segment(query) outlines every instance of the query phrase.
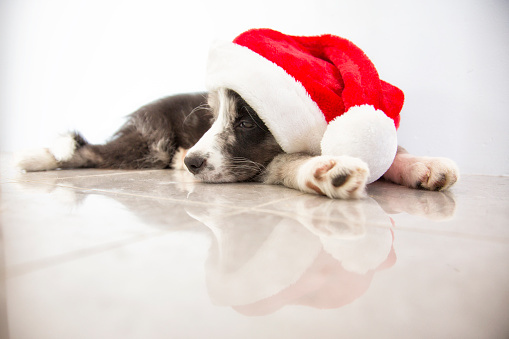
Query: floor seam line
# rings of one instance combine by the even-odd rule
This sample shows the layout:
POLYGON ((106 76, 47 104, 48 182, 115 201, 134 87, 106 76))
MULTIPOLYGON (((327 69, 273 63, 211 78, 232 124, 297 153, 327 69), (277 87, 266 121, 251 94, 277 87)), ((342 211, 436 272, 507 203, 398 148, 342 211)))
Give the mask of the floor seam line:
POLYGON ((247 211, 251 208, 248 207, 234 206, 226 204, 222 204, 212 203, 197 201, 166 197, 161 197, 146 195, 131 193, 114 191, 110 191, 101 189, 93 188, 88 188, 55 183, 37 182, 38 184, 42 184, 50 186, 62 187, 71 189, 76 190, 80 190, 94 192, 99 192, 104 194, 113 195, 121 195, 134 197, 147 198, 157 200, 169 201, 181 203, 185 204, 207 206, 220 207, 224 207, 238 210, 247 211))
POLYGON ((17 277, 50 267, 75 261, 87 257, 104 253, 105 252, 123 247, 128 245, 163 236, 169 231, 160 231, 142 234, 141 234, 113 242, 98 245, 84 248, 77 250, 55 255, 48 257, 28 262, 6 267, 6 273, 7 279, 17 277))
MULTIPOLYGON (((54 178, 50 178, 50 180, 65 180, 79 178, 97 177, 106 176, 124 175, 129 174, 148 173, 162 171, 160 170, 151 170, 137 171, 133 170, 132 172, 127 172, 107 173, 101 174, 81 175, 71 176, 54 178)), ((33 179, 27 178, 29 179, 7 179, 16 182, 39 182, 49 180, 47 179, 33 179)))

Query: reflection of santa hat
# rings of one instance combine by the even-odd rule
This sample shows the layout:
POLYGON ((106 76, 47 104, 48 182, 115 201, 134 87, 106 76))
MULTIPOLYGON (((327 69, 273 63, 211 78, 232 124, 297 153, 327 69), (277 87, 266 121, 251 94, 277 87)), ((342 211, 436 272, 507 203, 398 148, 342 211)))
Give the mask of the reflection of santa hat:
POLYGON ((309 37, 291 36, 267 29, 249 30, 237 37, 233 42, 216 42, 210 50, 207 72, 207 86, 209 90, 225 87, 236 91, 258 113, 285 152, 304 152, 316 155, 349 155, 361 158, 368 164, 371 174, 370 181, 376 180, 388 169, 394 158, 397 146, 396 129, 399 124, 399 113, 402 107, 404 98, 402 91, 380 79, 374 66, 365 54, 356 46, 346 39, 330 35, 309 37))

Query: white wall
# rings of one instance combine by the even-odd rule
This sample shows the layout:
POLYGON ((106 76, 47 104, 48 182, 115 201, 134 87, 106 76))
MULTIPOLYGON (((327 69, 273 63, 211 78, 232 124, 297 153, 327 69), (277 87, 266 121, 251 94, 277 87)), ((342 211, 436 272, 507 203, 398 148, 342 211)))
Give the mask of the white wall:
POLYGON ((168 94, 204 89, 204 71, 208 46, 214 38, 231 39, 244 30, 254 27, 270 27, 288 34, 309 35, 331 33, 351 39, 371 57, 383 79, 403 89, 406 96, 399 133, 400 143, 414 153, 446 156, 455 159, 464 173, 509 174, 509 2, 504 0, 423 0, 351 0, 277 1, 199 0, 193 1, 131 0, 1 0, 0 9, 0 150, 9 151, 47 145, 59 132, 79 128, 91 142, 102 142, 121 124, 124 116, 146 102, 168 94))

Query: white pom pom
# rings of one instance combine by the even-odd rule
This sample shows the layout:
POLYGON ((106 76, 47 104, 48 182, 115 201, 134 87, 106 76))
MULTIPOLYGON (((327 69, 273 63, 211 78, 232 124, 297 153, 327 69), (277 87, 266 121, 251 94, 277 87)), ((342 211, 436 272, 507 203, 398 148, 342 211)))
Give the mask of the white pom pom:
POLYGON ((378 179, 388 170, 392 163, 396 154, 397 148, 397 140, 396 129, 393 120, 386 116, 386 114, 370 105, 353 106, 342 115, 329 122, 327 129, 323 136, 321 144, 322 155, 347 155, 359 158, 367 163, 370 171, 370 175, 368 179, 368 183, 374 182, 378 179))

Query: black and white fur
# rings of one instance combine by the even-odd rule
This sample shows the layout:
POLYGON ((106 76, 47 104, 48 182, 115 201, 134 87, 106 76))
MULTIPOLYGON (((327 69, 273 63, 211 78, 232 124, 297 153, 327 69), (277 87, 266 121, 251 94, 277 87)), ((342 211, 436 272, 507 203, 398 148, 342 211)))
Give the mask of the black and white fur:
MULTIPOLYGON (((333 198, 363 198, 369 171, 367 165, 360 159, 347 156, 316 156, 300 153, 288 154, 284 152, 266 126, 253 109, 234 91, 224 88, 210 93, 185 94, 168 97, 147 105, 130 115, 128 121, 107 143, 100 145, 89 144, 79 133, 72 133, 60 138, 54 146, 22 155, 17 166, 27 171, 34 171, 76 168, 107 168, 130 169, 153 168, 182 168, 184 163, 188 170, 199 180, 212 183, 247 181, 255 181, 270 184, 279 184, 305 192, 321 194, 333 198)), ((418 157, 408 154, 403 148, 399 148, 393 164, 383 177, 387 180, 410 187, 431 190, 444 190, 454 184, 459 176, 456 165, 450 160, 443 158, 418 157)))

